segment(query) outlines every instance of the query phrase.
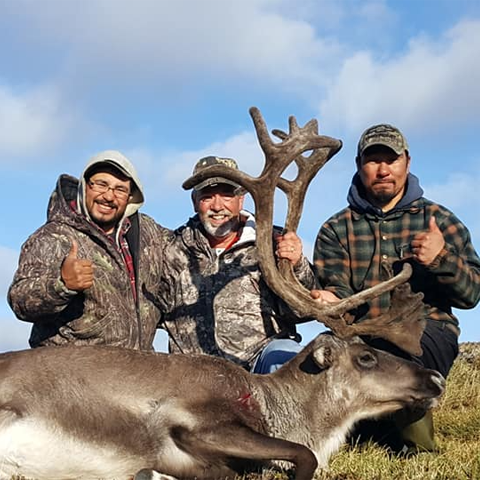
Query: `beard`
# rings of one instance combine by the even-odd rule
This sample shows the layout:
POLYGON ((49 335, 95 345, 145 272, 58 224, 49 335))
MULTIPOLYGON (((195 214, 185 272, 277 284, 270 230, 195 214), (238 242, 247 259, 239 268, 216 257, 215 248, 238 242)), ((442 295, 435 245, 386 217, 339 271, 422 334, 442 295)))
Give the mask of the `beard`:
POLYGON ((220 239, 225 237, 234 232, 238 231, 240 222, 238 217, 231 216, 230 212, 224 211, 218 212, 214 212, 208 211, 206 214, 201 216, 201 222, 206 232, 211 236, 215 238, 220 239), (230 217, 228 220, 220 225, 212 225, 209 221, 209 216, 214 214, 219 215, 229 215, 230 217))
POLYGON ((388 184, 382 188, 382 183, 374 185, 368 192, 367 195, 374 204, 378 206, 383 206, 388 204, 399 194, 400 190, 394 185, 388 184), (388 186, 391 188, 386 188, 388 186))
POLYGON ((114 230, 122 218, 125 211, 125 209, 121 209, 117 208, 115 204, 110 202, 96 202, 96 204, 101 205, 107 205, 116 209, 111 212, 111 214, 107 214, 100 212, 96 209, 93 209, 88 212, 91 220, 95 224, 104 231, 108 233, 110 231, 114 230))
POLYGON ((381 191, 379 192, 375 192, 371 193, 371 197, 375 202, 376 204, 381 205, 387 205, 394 197, 395 199, 395 194, 392 192, 381 191))

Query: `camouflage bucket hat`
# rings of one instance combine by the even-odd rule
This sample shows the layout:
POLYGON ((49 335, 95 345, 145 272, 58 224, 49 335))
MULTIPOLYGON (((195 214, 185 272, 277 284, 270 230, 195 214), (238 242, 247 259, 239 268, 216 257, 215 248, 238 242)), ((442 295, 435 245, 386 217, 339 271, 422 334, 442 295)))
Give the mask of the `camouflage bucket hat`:
POLYGON ((380 124, 371 127, 364 131, 364 132, 360 138, 357 149, 357 156, 360 157, 364 152, 368 148, 375 145, 383 145, 393 150, 398 155, 402 154, 404 151, 409 149, 407 142, 405 138, 398 128, 388 124, 380 124))
MULTIPOLYGON (((237 162, 233 159, 213 156, 208 156, 200 159, 195 166, 192 175, 196 175, 207 167, 219 165, 223 165, 233 169, 238 170, 237 162)), ((194 190, 198 191, 208 187, 215 186, 221 184, 226 184, 235 187, 236 191, 240 192, 243 190, 241 186, 231 180, 222 177, 216 176, 207 179, 194 186, 194 190)))

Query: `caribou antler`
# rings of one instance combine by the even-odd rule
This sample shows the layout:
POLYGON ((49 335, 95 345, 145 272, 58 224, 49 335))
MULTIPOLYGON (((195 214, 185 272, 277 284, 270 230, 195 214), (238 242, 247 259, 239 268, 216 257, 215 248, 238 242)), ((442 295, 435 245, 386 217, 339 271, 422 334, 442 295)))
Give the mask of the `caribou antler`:
POLYGON ((263 276, 269 287, 301 316, 315 318, 324 324, 340 337, 359 335, 369 335, 385 338, 411 354, 421 354, 420 339, 424 326, 415 313, 420 309, 422 294, 412 294, 408 285, 392 295, 391 309, 387 314, 358 323, 351 323, 344 318, 344 314, 368 301, 405 283, 411 275, 411 267, 407 263, 398 275, 375 286, 333 304, 322 304, 310 297, 310 292, 299 283, 293 273, 290 263, 286 260, 280 261, 278 267, 273 252, 273 208, 275 191, 278 186, 288 198, 288 207, 285 230, 296 231, 303 208, 303 203, 308 185, 325 163, 341 149, 342 141, 318 134, 318 122, 312 119, 303 127, 299 127, 294 116, 289 118, 289 134, 275 129, 272 133, 282 140, 276 143, 270 138, 266 125, 258 109, 253 106, 250 110, 260 145, 265 155, 265 164, 262 172, 257 178, 222 165, 207 167, 184 182, 183 188, 188 189, 210 177, 219 176, 232 180, 250 192, 254 201, 257 226, 257 247, 263 276), (296 179, 288 180, 281 176, 293 161, 297 166, 296 179), (311 152, 310 156, 304 156, 304 152, 311 152))

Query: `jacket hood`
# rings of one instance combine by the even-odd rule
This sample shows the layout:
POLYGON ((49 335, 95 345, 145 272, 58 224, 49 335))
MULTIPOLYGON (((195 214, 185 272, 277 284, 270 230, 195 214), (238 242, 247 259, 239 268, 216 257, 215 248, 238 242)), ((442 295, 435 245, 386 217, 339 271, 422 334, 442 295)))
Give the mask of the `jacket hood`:
POLYGON ((72 176, 63 173, 58 179, 54 190, 50 196, 47 211, 47 220, 50 222, 57 221, 62 223, 66 222, 70 224, 76 224, 78 215, 73 212, 70 206, 71 202, 77 200, 78 184, 78 179, 72 176))
POLYGON ((371 204, 367 199, 364 192, 364 188, 359 176, 358 173, 355 173, 348 193, 347 200, 351 208, 360 213, 371 213, 378 216, 384 216, 385 214, 404 209, 406 207, 423 196, 423 190, 420 186, 418 177, 410 173, 408 174, 405 194, 403 196, 396 206, 389 212, 384 212, 379 208, 371 204))
POLYGON ((94 166, 98 164, 105 163, 113 165, 132 181, 132 196, 125 210, 124 218, 128 217, 137 212, 144 202, 143 186, 140 181, 137 173, 134 167, 128 159, 123 154, 118 151, 112 150, 106 150, 95 155, 89 160, 84 169, 80 178, 77 199, 77 204, 78 212, 90 219, 85 203, 85 195, 86 183, 85 174, 94 166))

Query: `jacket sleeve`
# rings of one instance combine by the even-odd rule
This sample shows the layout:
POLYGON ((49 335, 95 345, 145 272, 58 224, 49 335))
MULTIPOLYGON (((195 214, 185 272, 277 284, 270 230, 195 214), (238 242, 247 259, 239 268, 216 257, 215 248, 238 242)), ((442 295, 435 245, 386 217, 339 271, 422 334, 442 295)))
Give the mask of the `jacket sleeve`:
POLYGON ((69 240, 66 236, 53 234, 42 227, 27 240, 22 247, 19 260, 19 264, 8 292, 8 301, 16 316, 23 320, 33 322, 43 317, 61 312, 78 293, 68 289, 62 281, 60 273, 62 263, 69 250, 69 240))
POLYGON ((445 247, 428 268, 430 272, 434 274, 445 295, 449 298, 451 305, 456 308, 467 309, 475 307, 480 302, 480 259, 472 244, 469 231, 452 212, 440 211, 437 221, 445 239, 445 247))
POLYGON ((330 291, 340 298, 347 298, 355 293, 351 287, 350 268, 350 257, 346 247, 343 244, 342 240, 348 237, 346 233, 339 231, 341 224, 337 221, 331 219, 322 226, 317 236, 314 249, 314 266, 318 287, 330 291))
MULTIPOLYGON (((182 255, 181 244, 181 238, 177 236, 174 232, 170 231, 165 237, 163 247, 163 260, 157 292, 156 292, 159 305, 163 313, 169 313, 175 308, 176 298, 176 286, 181 273, 186 267, 185 260, 182 255)), ((160 323, 159 328, 163 327, 160 323)))
POLYGON ((308 260, 303 254, 302 257, 298 263, 293 270, 296 277, 299 281, 306 289, 310 290, 315 288, 315 276, 313 271, 313 267, 308 260))

